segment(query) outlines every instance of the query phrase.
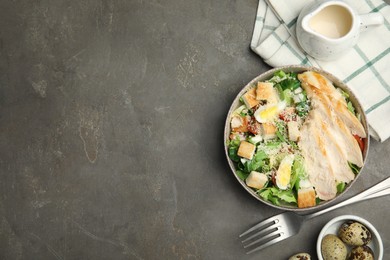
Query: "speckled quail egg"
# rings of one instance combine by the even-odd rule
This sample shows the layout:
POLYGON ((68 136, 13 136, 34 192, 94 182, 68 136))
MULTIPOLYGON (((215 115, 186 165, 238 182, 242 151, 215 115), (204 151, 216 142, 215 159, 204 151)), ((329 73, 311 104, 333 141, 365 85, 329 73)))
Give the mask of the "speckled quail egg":
POLYGON ((367 227, 360 223, 355 221, 349 220, 342 224, 339 229, 338 234, 338 235, 342 241, 349 245, 355 246, 359 246, 368 244, 371 240, 372 239, 372 235, 370 231, 367 227))
POLYGON ((374 260, 374 254, 372 250, 369 246, 364 245, 362 246, 358 246, 353 248, 349 254, 347 259, 350 260, 374 260))
POLYGON ((342 260, 346 259, 347 255, 347 248, 345 244, 335 235, 331 234, 326 234, 328 235, 324 236, 321 242, 321 250, 322 256, 324 260, 342 260))
POLYGON ((311 260, 311 256, 307 253, 299 253, 297 254, 296 254, 290 257, 288 260, 311 260))

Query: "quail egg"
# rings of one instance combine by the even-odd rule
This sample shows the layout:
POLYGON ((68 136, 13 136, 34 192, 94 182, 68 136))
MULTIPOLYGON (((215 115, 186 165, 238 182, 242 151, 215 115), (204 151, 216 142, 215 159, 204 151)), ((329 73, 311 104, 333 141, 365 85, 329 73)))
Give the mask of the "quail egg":
POLYGON ((359 246, 368 244, 371 240, 372 239, 372 235, 369 229, 365 226, 359 222, 350 220, 342 224, 339 229, 338 234, 338 235, 342 241, 349 245, 354 246, 359 246))
POLYGON ((288 260, 311 260, 311 256, 307 253, 299 253, 297 254, 296 254, 290 257, 288 260))
POLYGON ((349 254, 347 259, 350 260, 374 260, 374 254, 372 250, 369 246, 364 245, 362 246, 358 246, 353 248, 349 254))
POLYGON ((345 244, 335 235, 331 234, 327 234, 329 235, 324 236, 321 243, 321 250, 322 256, 324 260, 342 260, 346 259, 347 255, 347 248, 345 244))

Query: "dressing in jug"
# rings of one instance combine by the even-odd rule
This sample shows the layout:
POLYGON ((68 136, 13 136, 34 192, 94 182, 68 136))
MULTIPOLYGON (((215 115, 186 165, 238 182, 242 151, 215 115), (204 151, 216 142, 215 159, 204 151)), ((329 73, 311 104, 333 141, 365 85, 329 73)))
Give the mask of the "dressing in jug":
POLYGON ((380 13, 374 13, 359 15, 345 2, 337 0, 316 0, 304 7, 298 18, 296 30, 298 42, 304 51, 311 56, 319 60, 323 60, 327 61, 334 60, 340 57, 353 47, 357 42, 361 31, 366 29, 370 26, 375 25, 377 26, 383 24, 384 20, 380 13))

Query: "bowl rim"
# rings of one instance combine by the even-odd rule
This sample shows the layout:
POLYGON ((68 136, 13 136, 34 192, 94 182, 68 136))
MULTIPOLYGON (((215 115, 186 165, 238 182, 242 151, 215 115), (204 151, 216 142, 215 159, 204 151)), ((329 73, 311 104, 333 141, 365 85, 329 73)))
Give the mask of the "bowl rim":
POLYGON ((279 66, 266 71, 257 76, 247 83, 238 93, 233 100, 228 111, 226 118, 224 130, 224 145, 225 155, 232 173, 244 189, 256 199, 269 206, 282 210, 301 212, 315 211, 321 209, 343 196, 357 180, 362 173, 367 160, 370 143, 370 137, 366 113, 363 109, 360 101, 348 86, 340 79, 329 72, 313 66, 301 65, 289 65, 285 66, 279 66), (321 202, 315 206, 306 208, 291 207, 280 205, 276 205, 263 199, 254 192, 251 188, 246 185, 244 181, 239 178, 235 172, 236 171, 234 163, 230 158, 228 154, 228 146, 227 144, 229 140, 230 130, 230 118, 233 111, 237 108, 237 104, 240 104, 239 98, 257 82, 271 78, 274 73, 282 69, 285 72, 290 72, 301 73, 307 71, 315 71, 325 76, 336 86, 342 89, 348 93, 350 97, 349 98, 361 116, 361 121, 366 132, 367 136, 364 140, 363 161, 363 165, 354 179, 348 184, 344 190, 334 198, 330 200, 321 202))
POLYGON ((321 242, 324 235, 329 234, 325 232, 329 229, 330 225, 331 226, 337 222, 341 221, 354 220, 361 223, 367 227, 371 232, 373 236, 373 240, 375 238, 378 245, 378 252, 373 252, 379 255, 374 257, 376 258, 374 259, 382 260, 383 256, 383 242, 381 237, 379 233, 375 227, 367 220, 361 217, 354 215, 342 215, 337 217, 336 217, 327 222, 320 232, 317 239, 316 248, 317 256, 319 260, 323 260, 322 254, 321 251, 321 242))

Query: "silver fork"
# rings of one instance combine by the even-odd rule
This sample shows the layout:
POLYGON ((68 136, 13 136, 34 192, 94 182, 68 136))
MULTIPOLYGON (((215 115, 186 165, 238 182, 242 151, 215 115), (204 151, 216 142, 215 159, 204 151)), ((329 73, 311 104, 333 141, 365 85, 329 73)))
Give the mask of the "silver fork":
POLYGON ((249 254, 261 250, 269 246, 295 235, 298 233, 302 225, 305 221, 330 211, 353 203, 390 194, 390 176, 384 180, 364 191, 348 199, 330 207, 314 213, 306 215, 299 215, 293 212, 284 212, 269 218, 257 224, 238 236, 241 238, 246 237, 242 242, 245 248, 251 249, 246 253, 249 254))

